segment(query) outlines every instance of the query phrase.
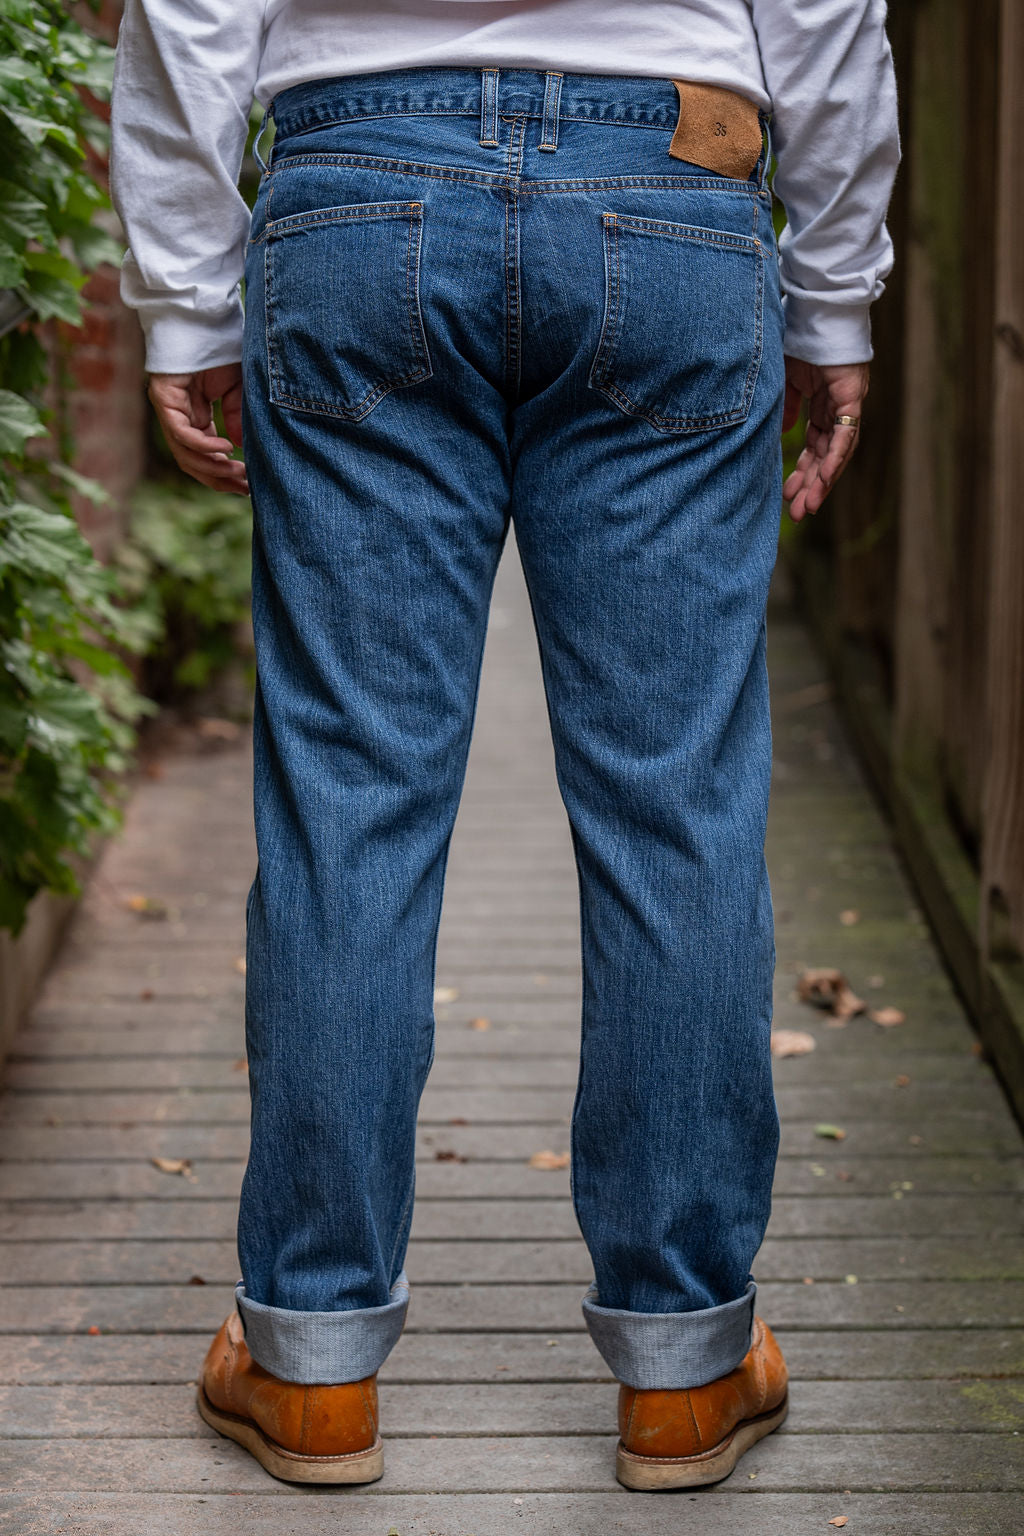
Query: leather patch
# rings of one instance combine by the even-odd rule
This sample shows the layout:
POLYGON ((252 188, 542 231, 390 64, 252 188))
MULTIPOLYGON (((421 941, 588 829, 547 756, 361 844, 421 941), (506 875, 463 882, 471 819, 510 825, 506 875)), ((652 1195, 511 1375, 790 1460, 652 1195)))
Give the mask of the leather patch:
POLYGON ((763 137, 757 105, 735 91, 717 86, 674 80, 680 103, 678 120, 668 151, 671 156, 697 165, 723 176, 738 179, 748 179, 762 153, 763 137))

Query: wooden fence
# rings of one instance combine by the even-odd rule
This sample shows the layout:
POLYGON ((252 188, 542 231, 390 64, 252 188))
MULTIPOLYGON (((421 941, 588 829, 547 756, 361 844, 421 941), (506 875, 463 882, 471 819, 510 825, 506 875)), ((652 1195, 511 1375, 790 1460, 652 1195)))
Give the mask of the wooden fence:
POLYGON ((820 516, 784 542, 802 603, 825 647, 849 720, 891 812, 898 840, 961 990, 1020 1113, 1024 1114, 1024 176, 1024 0, 912 0, 890 8, 890 28, 901 91, 903 160, 890 220, 898 263, 877 310, 873 377, 858 458, 820 516))

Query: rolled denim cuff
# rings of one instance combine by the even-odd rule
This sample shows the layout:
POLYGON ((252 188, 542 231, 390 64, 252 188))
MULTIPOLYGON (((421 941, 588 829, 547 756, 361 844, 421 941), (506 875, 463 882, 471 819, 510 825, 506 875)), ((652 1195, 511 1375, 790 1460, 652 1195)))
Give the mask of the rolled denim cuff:
POLYGON ((246 1297, 242 1280, 236 1286, 235 1297, 250 1354, 256 1363, 283 1381, 305 1385, 333 1385, 363 1380, 378 1370, 398 1340, 404 1325, 409 1299, 408 1282, 404 1271, 392 1286, 389 1301, 380 1307, 326 1312, 310 1312, 269 1306, 246 1297))
POLYGON ((644 1313, 606 1308, 598 1304, 596 1286, 592 1284, 582 1301, 583 1316, 596 1346, 618 1380, 635 1389, 684 1389, 704 1385, 727 1374, 742 1362, 750 1347, 757 1286, 751 1280, 742 1298, 711 1308, 679 1313, 644 1313))

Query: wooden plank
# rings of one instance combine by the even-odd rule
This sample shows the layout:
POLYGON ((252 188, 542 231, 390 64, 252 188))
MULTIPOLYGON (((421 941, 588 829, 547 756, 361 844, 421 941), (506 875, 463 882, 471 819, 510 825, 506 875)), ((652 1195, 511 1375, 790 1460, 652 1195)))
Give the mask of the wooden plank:
MULTIPOLYGON (((1013 1124, 998 1085, 987 1080, 968 1083, 910 1083, 905 1087, 892 1082, 883 1087, 776 1087, 780 1115, 788 1119, 814 1119, 855 1125, 858 1121, 877 1120, 927 1127, 931 1115, 980 1121, 979 1130, 990 1122, 1013 1124)), ((0 1104, 3 1125, 147 1123, 156 1124, 249 1123, 249 1095, 243 1085, 231 1090, 164 1091, 135 1087, 130 1093, 93 1091, 87 1097, 73 1093, 7 1093, 0 1104)), ((421 1101, 420 1125, 444 1125, 458 1119, 485 1124, 536 1124, 568 1119, 573 1100, 572 1089, 524 1089, 432 1088, 429 1083, 421 1101)))
POLYGON ((140 1494, 64 1493, 0 1496, 0 1517, 17 1536, 50 1536, 57 1530, 89 1529, 90 1536, 122 1536, 125 1531, 145 1530, 152 1536, 180 1536, 184 1530, 201 1528, 205 1536, 279 1536, 283 1530, 309 1536, 338 1536, 342 1509, 344 1536, 383 1536, 386 1522, 404 1536, 505 1536, 520 1523, 533 1536, 689 1536, 699 1530, 701 1536, 820 1536, 832 1509, 847 1512, 851 1529, 888 1536, 964 1536, 965 1532, 1018 1536, 1019 1510, 1016 1494, 924 1493, 829 1495, 738 1491, 735 1480, 712 1491, 642 1500, 616 1485, 598 1493, 395 1494, 389 1490, 385 1509, 378 1495, 353 1489, 320 1494, 281 1489, 274 1494, 140 1494))
MULTIPOLYGON (((586 1383, 381 1385, 381 1429, 390 1436, 431 1436, 549 1435, 553 1436, 606 1435, 615 1427, 618 1386, 612 1383, 586 1383)), ((804 1382, 793 1392, 786 1434, 927 1433, 1011 1434, 1024 1428, 1024 1382, 964 1381, 956 1382, 804 1382)), ((0 1387, 0 1440, 214 1438, 195 1410, 195 1389, 191 1382, 173 1386, 36 1386, 0 1387)))
MULTIPOLYGON (((1024 1245, 1013 1239, 992 1239, 981 1245, 976 1238, 945 1237, 924 1239, 854 1237, 838 1240, 766 1240, 754 1264, 759 1282, 847 1281, 909 1280, 930 1281, 1024 1280, 1024 1245)), ((234 1242, 212 1239, 197 1222, 195 1232, 187 1241, 141 1239, 58 1242, 15 1241, 0 1244, 0 1272, 3 1286, 51 1285, 55 1274, 70 1285, 189 1284, 195 1276, 205 1284, 232 1284, 240 1273, 234 1242)), ((406 1268, 413 1284, 485 1284, 496 1285, 576 1282, 585 1287, 593 1279, 593 1266, 582 1239, 512 1241, 501 1235, 492 1240, 415 1241, 409 1247, 406 1268)), ((202 1215, 202 1208, 192 1206, 193 1216, 202 1215)))
MULTIPOLYGON (((837 1331, 832 1329, 797 1331, 776 1327, 793 1381, 959 1381, 973 1378, 1024 1381, 1024 1334, 995 1328, 968 1330, 837 1331)), ((585 1332, 430 1334, 406 1331, 382 1369, 382 1380, 397 1384, 479 1382, 611 1381, 611 1374, 585 1332)), ((194 1382, 210 1337, 200 1334, 0 1335, 0 1381, 14 1385, 108 1384, 169 1385, 194 1382)))
MULTIPOLYGON (((245 1162, 240 1158, 224 1162, 198 1161, 193 1165, 194 1182, 160 1173, 148 1160, 0 1164, 0 1235, 13 1235, 8 1221, 24 1222, 24 1237, 70 1236, 67 1227, 81 1228, 77 1208, 87 1201, 88 1222, 98 1221, 97 1236, 107 1231, 104 1222, 120 1223, 116 1203, 154 1200, 166 1203, 237 1199, 245 1162)), ((876 1195, 902 1201, 913 1195, 973 1195, 1024 1193, 1024 1158, 892 1157, 854 1156, 827 1165, 812 1158, 782 1157, 777 1165, 775 1184, 776 1200, 788 1197, 821 1198, 823 1209, 837 1200, 876 1195)), ((565 1199, 569 1191, 568 1170, 540 1171, 522 1161, 436 1161, 432 1154, 417 1167, 417 1199, 508 1198, 565 1199)))
MULTIPOLYGON (((832 1493, 840 1486, 855 1492, 897 1490, 1017 1491, 1024 1487, 1024 1459, 1018 1439, 1006 1434, 904 1434, 899 1437, 899 1456, 891 1456, 891 1438, 880 1434, 832 1435, 777 1434, 762 1442, 742 1463, 748 1487, 751 1473, 756 1473, 758 1491, 800 1489, 832 1493)), ((221 1439, 165 1439, 6 1441, 0 1448, 9 1488, 17 1493, 40 1490, 185 1491, 212 1493, 240 1490, 282 1494, 286 1485, 273 1486, 256 1461, 233 1443, 221 1439)), ((433 1440, 392 1436, 387 1443, 385 1476, 375 1487, 377 1497, 399 1492, 470 1491, 605 1491, 614 1487, 614 1435, 563 1437, 481 1437, 433 1440)))
MULTIPOLYGON (((44 1029, 34 1027, 20 1031, 13 1039, 9 1062, 35 1062, 106 1058, 176 1059, 194 1057, 214 1064, 219 1057, 232 1064, 244 1051, 244 1031, 241 1017, 187 1025, 170 1021, 163 1026, 137 1022, 137 1016, 121 1024, 91 1027, 75 1015, 66 1025, 44 1029)), ((944 1018, 933 1008, 915 1013, 896 1029, 884 1029, 864 1019, 839 1030, 827 1025, 820 1014, 781 995, 775 1006, 776 1022, 780 1027, 808 1029, 818 1040, 814 1058, 794 1058, 785 1065, 803 1071, 827 1062, 832 1071, 835 1056, 862 1058, 872 1077, 891 1060, 923 1056, 975 1060, 976 1044, 958 1013, 944 1018)), ((471 1027, 472 1014, 454 1005, 447 1010, 451 1019, 436 1026, 438 1054, 432 1078, 459 1059, 481 1063, 495 1057, 578 1060, 580 1029, 576 1014, 568 1023, 518 1024, 505 1022, 500 1011, 488 1012, 490 1027, 484 1032, 471 1027)), ((940 1061, 929 1070, 942 1071, 940 1061)))
MULTIPOLYGON (((977 1250, 976 1234, 985 1234, 1007 1261, 1024 1251, 1024 1241, 1015 1235, 1020 1225, 1020 1195, 922 1195, 913 1190, 898 1201, 887 1195, 863 1197, 847 1194, 836 1201, 776 1196, 768 1239, 776 1248, 792 1238, 820 1242, 829 1239, 914 1243, 946 1242, 953 1251, 961 1241, 965 1255, 973 1244, 979 1263, 986 1257, 977 1250)), ((227 1240, 236 1234, 236 1200, 192 1200, 89 1202, 50 1200, 40 1210, 27 1201, 0 1205, 0 1241, 9 1255, 16 1248, 52 1249, 52 1263, 61 1267, 74 1246, 121 1239, 227 1240), (53 1245, 62 1243, 70 1251, 58 1253, 53 1245)), ((557 1175, 549 1196, 534 1193, 543 1175, 511 1165, 524 1184, 521 1198, 435 1198, 421 1192, 415 1206, 413 1240, 436 1239, 487 1240, 576 1239, 579 1235, 571 1203, 557 1175)), ((185 1188, 184 1179, 174 1181, 174 1188, 185 1188)), ((478 1165, 486 1176, 490 1167, 478 1165)))
MULTIPOLYGON (((759 1307, 773 1326, 804 1329, 998 1328, 1024 1327, 1024 1287, 1014 1281, 957 1282, 933 1281, 926 1284, 909 1282, 825 1283, 810 1286, 766 1283, 759 1289, 759 1307)), ((178 1286, 172 1284, 65 1286, 56 1284, 48 1288, 10 1286, 4 1289, 1 1333, 53 1334, 85 1331, 91 1326, 115 1332, 213 1332, 233 1305, 233 1292, 224 1285, 178 1286)), ((580 1284, 507 1285, 499 1294, 492 1285, 416 1285, 407 1326, 411 1331, 484 1332, 582 1332, 580 1284)))
MULTIPOLYGON (((106 1162, 112 1159, 187 1158, 196 1160, 245 1158, 248 1150, 248 1130, 244 1124, 220 1125, 190 1124, 166 1126, 130 1122, 116 1125, 60 1126, 11 1126, 0 1128, 0 1157, 12 1162, 63 1162, 70 1159, 106 1162)), ((951 1117, 923 1120, 919 1126, 867 1119, 851 1125, 841 1144, 815 1136, 815 1121, 788 1121, 782 1127, 782 1157, 801 1157, 824 1166, 846 1168, 859 1158, 923 1157, 973 1155, 1013 1156, 1020 1150, 1020 1136, 1014 1125, 1001 1117, 997 1124, 974 1117, 951 1117)), ((434 1125, 421 1127, 417 1140, 417 1155, 426 1161, 454 1152, 458 1157, 523 1162, 539 1149, 568 1150, 569 1129, 564 1119, 549 1124, 513 1126, 434 1125)))
MULTIPOLYGON (((27 1060, 12 1056, 5 1074, 5 1086, 10 1090, 27 1093, 86 1093, 144 1089, 245 1090, 247 1079, 244 1057, 235 1052, 216 1056, 162 1057, 139 1053, 114 1057, 101 1055, 93 1059, 27 1060)), ((575 1089, 578 1074, 578 1051, 557 1054, 537 1050, 537 1054, 455 1053, 450 1050, 436 1061, 429 1078, 431 1089, 575 1089)), ((965 1049, 958 1053, 899 1053, 881 1061, 877 1054, 843 1054, 841 1071, 844 1083, 851 1090, 880 1093, 893 1087, 896 1076, 907 1075, 911 1083, 969 1087, 977 1082, 998 1092, 990 1067, 965 1049)), ((775 1063, 776 1084, 780 1090, 811 1086, 829 1087, 835 1084, 837 1064, 832 1053, 824 1050, 775 1063)))

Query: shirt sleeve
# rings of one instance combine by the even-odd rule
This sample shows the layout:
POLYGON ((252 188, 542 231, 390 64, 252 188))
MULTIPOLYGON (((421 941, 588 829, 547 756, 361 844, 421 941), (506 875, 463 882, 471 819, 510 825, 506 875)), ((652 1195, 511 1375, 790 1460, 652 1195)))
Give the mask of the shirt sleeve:
POLYGON ((125 302, 138 311, 147 339, 146 366, 150 372, 190 372, 241 359, 242 313, 239 289, 250 222, 249 211, 237 187, 261 49, 264 6, 260 0, 126 0, 117 46, 112 103, 111 190, 129 247, 122 269, 121 290, 125 302))
POLYGON ((786 319, 785 352, 817 365, 865 361, 871 358, 869 306, 881 293, 892 264, 892 248, 885 217, 900 156, 895 75, 885 28, 885 0, 750 0, 768 91, 773 103, 772 138, 777 164, 774 186, 789 220, 780 240, 780 261, 786 319))

